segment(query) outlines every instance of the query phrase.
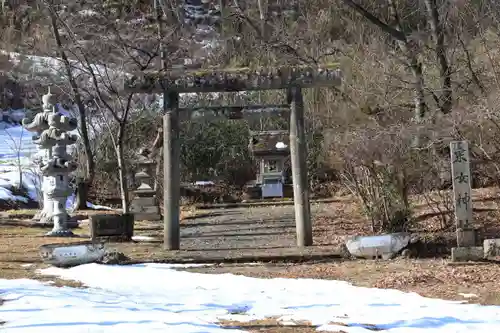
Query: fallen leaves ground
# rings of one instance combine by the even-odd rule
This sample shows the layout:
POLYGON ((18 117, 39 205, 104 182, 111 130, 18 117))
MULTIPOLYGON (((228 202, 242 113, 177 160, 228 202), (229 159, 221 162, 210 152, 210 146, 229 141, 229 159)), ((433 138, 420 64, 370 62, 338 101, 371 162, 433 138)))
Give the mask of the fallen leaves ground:
POLYGON ((277 318, 267 318, 260 320, 253 320, 248 322, 232 321, 223 320, 219 322, 219 325, 225 328, 230 329, 236 329, 243 330, 254 333, 313 333, 317 332, 317 326, 313 325, 309 322, 305 321, 298 321, 293 323, 287 323, 286 325, 277 318))

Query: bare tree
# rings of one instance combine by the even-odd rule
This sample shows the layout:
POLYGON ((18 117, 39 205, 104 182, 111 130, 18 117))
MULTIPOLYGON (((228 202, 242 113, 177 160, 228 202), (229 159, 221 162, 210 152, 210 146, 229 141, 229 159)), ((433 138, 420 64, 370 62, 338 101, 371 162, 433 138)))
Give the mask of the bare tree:
POLYGON ((392 18, 392 24, 385 23, 356 2, 352 0, 342 0, 346 5, 350 7, 361 15, 371 23, 378 27, 394 39, 399 47, 409 67, 413 77, 414 97, 414 118, 417 123, 422 121, 427 110, 427 105, 425 99, 425 95, 424 78, 422 70, 422 64, 418 57, 419 52, 416 43, 403 31, 403 23, 397 11, 397 9, 393 0, 387 0, 390 13, 392 18))
MULTIPOLYGON (((86 111, 92 110, 98 113, 100 120, 108 134, 116 157, 120 190, 123 212, 129 213, 129 201, 127 174, 130 162, 127 156, 127 150, 126 134, 131 114, 136 115, 144 109, 146 102, 140 96, 123 91, 124 83, 128 73, 135 71, 141 71, 153 67, 155 59, 160 59, 163 69, 168 66, 167 62, 175 59, 175 52, 167 60, 162 45, 167 49, 177 29, 173 29, 168 33, 158 32, 146 25, 145 30, 135 29, 130 28, 127 15, 131 15, 128 10, 119 11, 113 15, 118 15, 115 20, 110 20, 106 7, 97 3, 92 6, 90 21, 94 24, 89 28, 89 23, 80 17, 75 17, 67 14, 63 17, 57 10, 56 6, 47 3, 50 12, 52 25, 57 45, 71 81, 70 84, 78 94, 80 102, 86 111), (67 45, 63 45, 60 35, 64 35, 67 45), (94 35, 89 44, 88 35, 94 35)), ((132 14, 152 15, 140 11, 132 14)))
POLYGON ((22 161, 21 157, 23 148, 23 143, 24 127, 21 131, 21 135, 20 136, 16 138, 15 136, 10 133, 8 129, 5 130, 5 132, 8 136, 11 142, 10 146, 12 151, 14 151, 16 156, 16 160, 15 164, 18 172, 19 178, 19 185, 21 189, 23 186, 23 168, 22 161))
POLYGON ((86 105, 83 102, 82 93, 80 87, 78 86, 72 66, 69 60, 63 44, 59 30, 58 16, 53 4, 46 2, 46 5, 49 13, 52 31, 57 48, 57 52, 63 64, 68 82, 70 86, 78 110, 81 138, 85 153, 85 160, 86 164, 84 180, 78 182, 74 207, 75 210, 87 208, 88 191, 95 175, 95 161, 93 152, 91 146, 88 130, 86 105))
POLYGON ((441 94, 439 97, 433 94, 437 104, 440 108, 441 112, 445 114, 450 112, 452 108, 452 90, 451 69, 448 62, 445 45, 445 36, 446 30, 444 26, 443 21, 440 17, 439 12, 439 8, 437 0, 425 0, 425 5, 427 10, 428 24, 430 26, 432 37, 434 41, 434 48, 436 56, 436 59, 439 65, 441 84, 441 94))

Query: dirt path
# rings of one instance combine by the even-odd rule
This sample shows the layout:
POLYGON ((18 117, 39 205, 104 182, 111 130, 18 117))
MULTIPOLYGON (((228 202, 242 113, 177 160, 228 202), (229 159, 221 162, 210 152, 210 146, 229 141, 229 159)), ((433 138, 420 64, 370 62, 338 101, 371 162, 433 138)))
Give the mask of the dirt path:
MULTIPOLYGON (((296 243, 294 206, 270 206, 268 207, 249 207, 216 210, 211 216, 190 220, 183 221, 181 231, 181 248, 190 250, 207 251, 230 249, 246 250, 294 247, 296 243)), ((323 204, 315 204, 310 208, 314 218, 325 215, 329 209, 323 204)), ((315 242, 319 245, 336 245, 318 237, 315 242)), ((332 225, 332 231, 336 227, 332 225)))

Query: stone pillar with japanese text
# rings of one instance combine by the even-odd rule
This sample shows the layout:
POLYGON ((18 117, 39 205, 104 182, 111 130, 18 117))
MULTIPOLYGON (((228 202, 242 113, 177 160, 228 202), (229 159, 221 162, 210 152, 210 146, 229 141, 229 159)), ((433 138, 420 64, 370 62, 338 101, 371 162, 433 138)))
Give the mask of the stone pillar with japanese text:
POLYGON ((451 161, 451 171, 453 186, 455 215, 457 231, 457 247, 472 247, 476 245, 476 231, 474 227, 473 216, 473 211, 471 193, 471 178, 468 141, 454 141, 450 143, 451 161))

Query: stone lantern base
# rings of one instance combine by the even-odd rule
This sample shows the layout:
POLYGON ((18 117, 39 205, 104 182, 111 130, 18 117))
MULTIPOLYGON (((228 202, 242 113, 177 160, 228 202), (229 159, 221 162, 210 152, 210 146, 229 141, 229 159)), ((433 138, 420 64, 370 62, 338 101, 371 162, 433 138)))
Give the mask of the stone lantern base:
POLYGON ((157 198, 154 190, 145 189, 143 190, 139 189, 134 191, 135 197, 131 203, 131 211, 134 215, 134 219, 137 221, 143 220, 154 221, 162 221, 162 216, 161 216, 157 198))
MULTIPOLYGON (((54 225, 54 217, 52 216, 48 216, 47 213, 42 210, 42 211, 37 212, 33 218, 32 221, 44 227, 53 227, 54 225)), ((79 227, 79 222, 77 218, 66 213, 66 224, 67 228, 72 229, 79 227)))

